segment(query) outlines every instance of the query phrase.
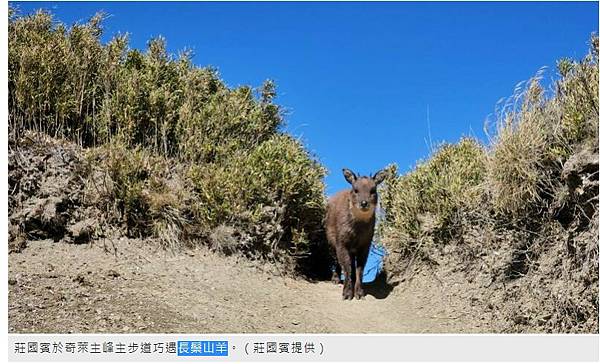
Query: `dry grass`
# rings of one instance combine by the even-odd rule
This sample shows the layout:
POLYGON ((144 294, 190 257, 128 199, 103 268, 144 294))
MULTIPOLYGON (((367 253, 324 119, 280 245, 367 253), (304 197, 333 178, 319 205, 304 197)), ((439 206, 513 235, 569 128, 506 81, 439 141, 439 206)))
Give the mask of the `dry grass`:
POLYGON ((501 213, 513 219, 526 219, 531 214, 542 214, 548 210, 548 205, 560 188, 559 176, 565 161, 582 148, 596 148, 598 135, 598 89, 597 38, 593 38, 589 54, 580 62, 562 60, 557 64, 562 76, 555 85, 552 98, 546 98, 539 82, 541 72, 530 80, 523 92, 517 91, 510 103, 516 105, 500 114, 496 133, 492 138, 486 179, 493 201, 494 207, 501 213))

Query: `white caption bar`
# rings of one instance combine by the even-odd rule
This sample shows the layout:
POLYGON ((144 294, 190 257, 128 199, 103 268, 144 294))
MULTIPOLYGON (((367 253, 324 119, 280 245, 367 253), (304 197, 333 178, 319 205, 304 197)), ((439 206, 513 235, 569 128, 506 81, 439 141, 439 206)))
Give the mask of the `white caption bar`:
POLYGON ((599 362, 600 335, 331 335, 309 334, 289 335, 271 334, 250 335, 234 334, 176 335, 165 334, 151 335, 138 334, 132 335, 90 335, 8 334, 9 361, 142 361, 271 361, 366 361, 370 362, 383 361, 439 362, 466 361, 520 362, 533 361, 556 362, 599 362))

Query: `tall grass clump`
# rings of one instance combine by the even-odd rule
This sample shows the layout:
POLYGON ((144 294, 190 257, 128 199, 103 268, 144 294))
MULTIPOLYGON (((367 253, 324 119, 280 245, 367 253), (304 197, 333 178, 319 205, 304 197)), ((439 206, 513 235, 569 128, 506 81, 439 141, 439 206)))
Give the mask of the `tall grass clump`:
POLYGON ((184 51, 176 57, 167 52, 166 41, 159 37, 149 41, 145 51, 129 48, 126 35, 118 36, 105 43, 101 42, 103 14, 96 15, 86 23, 67 26, 54 20, 50 13, 41 11, 23 17, 12 7, 9 14, 9 131, 16 141, 23 133, 32 131, 72 141, 86 148, 87 202, 101 210, 107 223, 122 226, 125 234, 136 237, 156 238, 165 246, 175 248, 204 242, 219 250, 230 253, 240 251, 252 256, 280 258, 295 265, 321 240, 321 223, 324 211, 323 192, 324 169, 299 141, 280 131, 284 121, 281 107, 274 102, 276 85, 268 79, 258 89, 247 86, 231 88, 222 81, 215 69, 194 66, 190 52, 184 51))
POLYGON ((100 87, 102 75, 99 73, 101 64, 110 62, 108 49, 113 46, 103 47, 99 41, 103 14, 96 15, 85 25, 76 24, 69 29, 62 24, 56 24, 50 14, 40 11, 30 17, 18 17, 13 9, 9 15, 9 70, 9 124, 11 131, 18 133, 25 129, 39 130, 54 136, 64 136, 79 140, 84 139, 89 132, 88 126, 100 105, 98 101, 102 91, 100 87))
POLYGON ((563 59, 558 64, 560 78, 555 85, 553 95, 548 98, 540 84, 540 72, 528 82, 523 91, 517 90, 511 101, 499 115, 497 129, 490 142, 489 160, 486 178, 487 187, 492 197, 493 205, 499 214, 513 220, 529 219, 531 214, 543 214, 548 208, 560 183, 560 175, 564 163, 575 153, 585 146, 597 150, 598 126, 598 38, 593 36, 589 54, 580 62, 563 59))

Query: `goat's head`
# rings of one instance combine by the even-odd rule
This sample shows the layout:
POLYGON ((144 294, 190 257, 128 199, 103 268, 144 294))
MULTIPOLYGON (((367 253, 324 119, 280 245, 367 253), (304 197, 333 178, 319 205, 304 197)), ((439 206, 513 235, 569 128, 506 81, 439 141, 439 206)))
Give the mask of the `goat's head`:
POLYGON ((377 186, 386 178, 386 170, 379 170, 374 176, 361 176, 357 177, 354 172, 348 169, 343 169, 343 173, 346 180, 353 186, 350 194, 351 206, 353 210, 371 214, 373 213, 377 204, 378 195, 377 194, 377 186))

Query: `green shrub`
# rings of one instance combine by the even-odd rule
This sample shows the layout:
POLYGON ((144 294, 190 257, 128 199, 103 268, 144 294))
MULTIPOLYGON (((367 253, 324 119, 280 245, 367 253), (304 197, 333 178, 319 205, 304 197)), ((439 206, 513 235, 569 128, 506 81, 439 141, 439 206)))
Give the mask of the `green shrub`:
POLYGON ((100 209, 109 223, 113 225, 123 225, 126 229, 127 235, 137 237, 156 237, 166 246, 173 248, 179 247, 186 244, 184 233, 190 229, 190 220, 186 219, 187 187, 178 177, 175 171, 168 166, 173 162, 164 157, 153 155, 141 148, 129 149, 120 143, 114 142, 88 151, 87 155, 88 177, 88 196, 90 204, 100 209))
POLYGON ((311 158, 298 141, 281 133, 262 143, 246 154, 241 151, 222 164, 177 165, 168 158, 151 154, 143 148, 131 149, 116 141, 88 151, 88 193, 89 203, 99 208, 113 225, 122 224, 129 236, 157 238, 164 246, 175 248, 200 242, 216 243, 210 240, 216 231, 220 235, 229 230, 235 237, 220 237, 228 242, 227 253, 242 252, 249 256, 280 258, 297 267, 296 257, 304 256, 320 243, 324 209, 323 186, 324 168, 311 158))
POLYGON ((200 219, 210 222, 209 227, 214 228, 223 224, 235 226, 253 236, 251 250, 266 253, 276 253, 275 249, 282 249, 293 254, 307 253, 311 244, 316 244, 316 234, 321 230, 324 211, 323 184, 324 168, 310 158, 300 143, 288 135, 277 135, 259 145, 247 155, 240 153, 230 159, 228 163, 221 165, 214 164, 194 167, 190 168, 190 176, 197 192, 198 200, 195 205, 195 212, 200 219), (263 231, 251 230, 257 227, 263 231))
POLYGON ((481 191, 478 187, 485 175, 485 153, 481 145, 472 138, 463 138, 458 144, 442 144, 428 160, 420 164, 412 171, 403 176, 388 178, 381 194, 381 205, 386 213, 381 232, 384 243, 393 250, 407 253, 426 233, 451 233, 456 227, 457 222, 455 216, 461 210, 474 208, 480 199, 481 191))

